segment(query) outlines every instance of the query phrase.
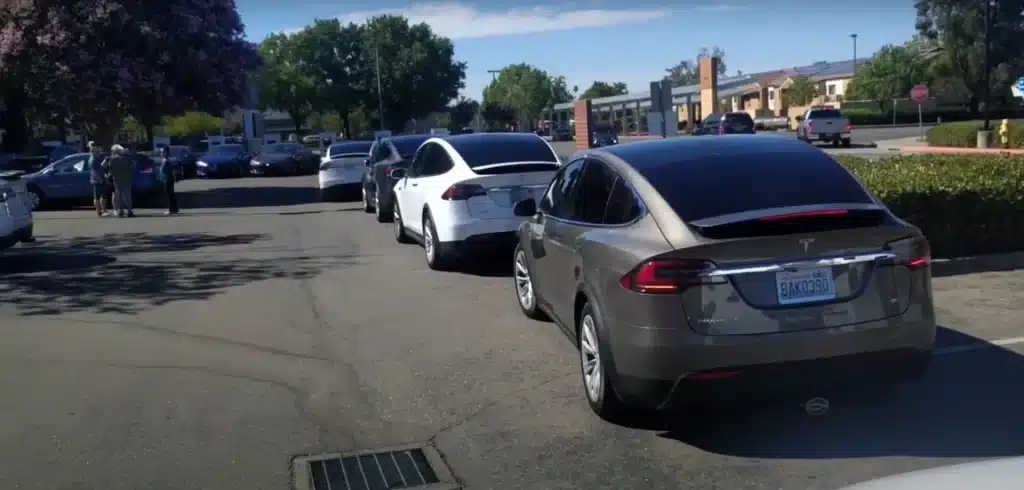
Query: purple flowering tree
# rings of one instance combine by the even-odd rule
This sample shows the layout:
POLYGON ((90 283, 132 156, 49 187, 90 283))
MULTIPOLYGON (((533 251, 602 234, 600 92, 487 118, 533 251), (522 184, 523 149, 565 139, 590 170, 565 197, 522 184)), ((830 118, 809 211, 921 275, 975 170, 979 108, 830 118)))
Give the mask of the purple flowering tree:
POLYGON ((154 123, 164 115, 195 109, 218 113, 241 102, 245 88, 246 75, 259 68, 260 62, 256 48, 244 38, 244 28, 233 0, 163 0, 156 2, 101 0, 67 0, 60 2, 37 0, 4 0, 0 6, 0 76, 20 80, 27 98, 65 107, 74 126, 81 128, 99 143, 106 145, 113 142, 126 115, 133 114, 144 123, 154 123))

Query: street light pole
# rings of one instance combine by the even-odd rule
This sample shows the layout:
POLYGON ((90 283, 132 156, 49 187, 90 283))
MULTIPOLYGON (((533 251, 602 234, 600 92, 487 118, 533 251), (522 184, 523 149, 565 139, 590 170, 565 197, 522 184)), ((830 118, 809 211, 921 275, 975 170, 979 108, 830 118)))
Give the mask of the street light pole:
POLYGON ((984 90, 983 99, 984 103, 983 120, 983 130, 987 132, 990 130, 990 108, 991 98, 990 75, 991 71, 990 48, 990 26, 991 22, 990 13, 990 8, 991 0, 984 0, 984 38, 983 42, 984 46, 984 59, 983 63, 984 69, 984 90))
POLYGON ((379 116, 379 124, 382 131, 384 130, 384 108, 382 90, 380 67, 379 44, 375 48, 375 57, 376 79, 378 94, 379 116))
POLYGON ((853 41, 853 71, 856 75, 857 67, 857 40, 858 34, 855 33, 850 35, 853 41))

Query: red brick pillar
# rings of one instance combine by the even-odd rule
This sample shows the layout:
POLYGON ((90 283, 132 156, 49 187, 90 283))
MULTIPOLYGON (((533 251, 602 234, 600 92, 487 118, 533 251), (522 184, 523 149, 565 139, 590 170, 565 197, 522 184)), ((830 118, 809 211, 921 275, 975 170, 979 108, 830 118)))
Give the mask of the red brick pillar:
POLYGON ((592 148, 592 138, 590 133, 592 124, 592 108, 590 99, 576 101, 574 105, 575 137, 575 147, 579 150, 584 150, 592 148))

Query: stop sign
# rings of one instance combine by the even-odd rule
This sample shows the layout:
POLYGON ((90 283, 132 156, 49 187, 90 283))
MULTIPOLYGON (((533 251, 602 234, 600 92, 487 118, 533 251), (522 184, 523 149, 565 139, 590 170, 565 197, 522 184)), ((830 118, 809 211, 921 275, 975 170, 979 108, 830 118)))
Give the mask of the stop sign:
POLYGON ((911 93, 911 99, 920 104, 924 101, 928 99, 929 95, 929 88, 925 85, 917 85, 912 88, 911 93))

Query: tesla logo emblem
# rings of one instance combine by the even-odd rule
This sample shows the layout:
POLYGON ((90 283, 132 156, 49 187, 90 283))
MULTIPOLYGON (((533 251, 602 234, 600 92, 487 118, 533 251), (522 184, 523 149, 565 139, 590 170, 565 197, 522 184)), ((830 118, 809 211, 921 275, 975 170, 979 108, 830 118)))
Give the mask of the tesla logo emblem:
POLYGON ((805 402, 804 409, 807 414, 813 416, 817 416, 825 414, 830 409, 830 403, 828 399, 821 397, 815 397, 805 402))
POLYGON ((809 249, 809 246, 814 243, 814 239, 812 238, 804 238, 799 240, 799 242, 803 247, 803 248, 806 253, 809 249))

